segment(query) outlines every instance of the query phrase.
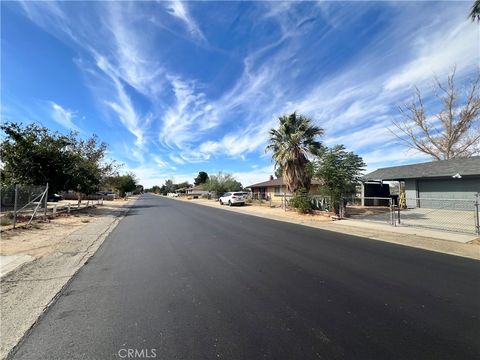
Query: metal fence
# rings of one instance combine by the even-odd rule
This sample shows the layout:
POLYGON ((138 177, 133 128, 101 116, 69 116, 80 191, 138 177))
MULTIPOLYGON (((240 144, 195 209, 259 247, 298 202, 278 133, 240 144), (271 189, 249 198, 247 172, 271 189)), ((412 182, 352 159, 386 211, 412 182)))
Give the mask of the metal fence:
POLYGON ((10 211, 14 211, 16 205, 18 209, 29 205, 38 200, 43 193, 45 192, 46 186, 27 186, 14 185, 10 186, 2 186, 0 190, 1 194, 0 195, 1 202, 0 206, 1 212, 10 211))
POLYGON ((22 186, 18 185, 2 187, 1 197, 0 220, 0 225, 8 225, 12 222, 14 229, 18 220, 22 220, 29 217, 28 223, 32 223, 31 222, 42 208, 45 217, 46 215, 48 192, 48 184, 45 186, 22 186))
POLYGON ((394 226, 408 226, 438 230, 443 230, 466 233, 473 233, 480 234, 479 195, 471 199, 416 198, 406 198, 399 201, 395 198, 364 198, 360 197, 344 199, 345 209, 345 216, 353 219, 378 222, 390 224, 394 226))
POLYGON ((392 198, 378 197, 353 197, 349 198, 344 198, 342 203, 341 216, 360 220, 378 222, 394 225, 394 215, 392 211, 394 204, 392 198))
MULTIPOLYGON (((311 210, 326 211, 331 211, 331 203, 329 198, 325 196, 321 195, 316 195, 308 194, 300 195, 302 194, 296 196, 299 197, 305 196, 309 200, 311 210)), ((286 210, 291 210, 292 208, 290 204, 290 200, 294 196, 291 194, 282 193, 284 194, 274 194, 273 198, 269 196, 262 199, 264 201, 268 203, 271 207, 274 206, 280 207, 286 210)), ((255 199, 255 197, 252 198, 255 199)))
POLYGON ((21 222, 30 224, 34 219, 39 218, 45 219, 51 216, 56 216, 60 214, 87 208, 99 204, 103 204, 103 198, 98 198, 94 200, 87 200, 82 203, 76 202, 74 204, 64 201, 60 202, 48 203, 48 184, 44 186, 25 186, 21 185, 9 186, 2 186, 0 190, 0 199, 1 203, 0 212, 0 226, 7 226, 12 225, 14 229, 18 223, 21 222))

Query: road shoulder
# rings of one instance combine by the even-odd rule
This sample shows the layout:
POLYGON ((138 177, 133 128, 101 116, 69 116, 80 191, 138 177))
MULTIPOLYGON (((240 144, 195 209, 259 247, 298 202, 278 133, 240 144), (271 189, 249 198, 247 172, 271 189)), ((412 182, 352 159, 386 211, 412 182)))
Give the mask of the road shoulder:
POLYGON ((131 199, 130 201, 102 207, 93 210, 94 214, 82 214, 80 218, 60 219, 47 224, 39 225, 38 229, 21 230, 11 234, 2 234, 2 255, 23 257, 28 255, 29 261, 21 264, 1 278, 0 286, 2 295, 0 301, 1 307, 2 341, 0 347, 0 359, 4 359, 27 334, 40 318, 47 308, 52 305, 77 272, 99 248, 108 235, 116 226, 137 199, 131 199))

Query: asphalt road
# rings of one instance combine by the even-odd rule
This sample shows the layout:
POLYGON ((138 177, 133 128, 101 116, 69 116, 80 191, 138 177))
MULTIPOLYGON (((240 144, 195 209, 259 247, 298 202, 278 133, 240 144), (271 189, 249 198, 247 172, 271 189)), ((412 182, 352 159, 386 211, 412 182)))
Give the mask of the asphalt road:
POLYGON ((21 345, 13 358, 18 359, 113 359, 117 358, 198 359, 480 359, 480 262, 462 258, 234 213, 145 194, 113 231, 93 258, 82 269, 21 345))

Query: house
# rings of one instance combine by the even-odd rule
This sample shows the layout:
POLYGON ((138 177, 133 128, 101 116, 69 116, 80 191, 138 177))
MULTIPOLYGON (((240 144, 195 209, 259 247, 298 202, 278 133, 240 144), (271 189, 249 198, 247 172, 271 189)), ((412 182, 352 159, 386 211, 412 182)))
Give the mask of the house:
POLYGON ((474 200, 477 193, 480 193, 480 156, 436 161, 409 165, 381 168, 368 174, 363 177, 364 183, 362 190, 362 196, 369 196, 369 184, 381 184, 385 181, 396 181, 400 182, 400 187, 404 189, 407 207, 428 207, 437 207, 442 206, 441 202, 427 199, 474 200))
POLYGON ((209 193, 209 191, 207 191, 203 190, 202 185, 198 185, 189 188, 186 190, 186 194, 190 196, 197 196, 208 195, 209 193))
POLYGON ((178 194, 185 194, 188 189, 187 187, 181 187, 183 188, 179 188, 175 190, 175 193, 178 194))
MULTIPOLYGON (((276 179, 272 176, 270 176, 270 180, 248 186, 246 187, 251 191, 253 199, 260 199, 271 200, 272 202, 281 203, 283 194, 291 195, 288 191, 282 177, 276 179)), ((310 193, 318 193, 320 183, 318 180, 312 179, 311 184, 310 193)))

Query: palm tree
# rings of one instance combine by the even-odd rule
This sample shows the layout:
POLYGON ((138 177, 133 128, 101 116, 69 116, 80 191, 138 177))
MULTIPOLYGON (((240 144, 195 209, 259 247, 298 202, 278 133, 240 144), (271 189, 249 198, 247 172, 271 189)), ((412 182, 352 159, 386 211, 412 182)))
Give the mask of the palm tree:
POLYGON ((472 21, 476 21, 479 22, 480 20, 480 0, 475 0, 470 11, 469 16, 470 17, 472 21))
POLYGON ((283 177, 289 191, 293 193, 303 188, 308 191, 310 187, 311 177, 311 172, 308 168, 309 161, 308 155, 318 155, 323 147, 320 141, 316 141, 316 137, 323 135, 324 131, 322 128, 313 125, 312 120, 294 112, 287 116, 283 116, 279 117, 279 128, 269 130, 270 138, 266 150, 273 153, 272 158, 275 162, 275 167, 279 167, 283 169, 283 177))

